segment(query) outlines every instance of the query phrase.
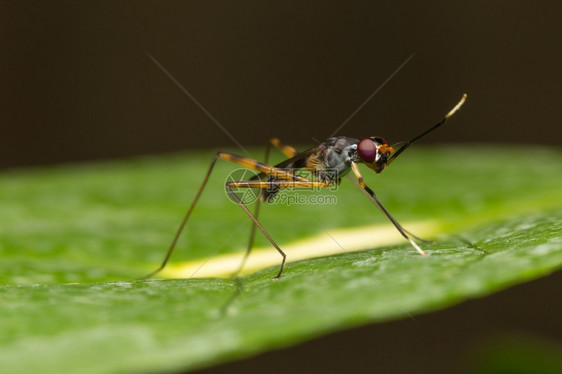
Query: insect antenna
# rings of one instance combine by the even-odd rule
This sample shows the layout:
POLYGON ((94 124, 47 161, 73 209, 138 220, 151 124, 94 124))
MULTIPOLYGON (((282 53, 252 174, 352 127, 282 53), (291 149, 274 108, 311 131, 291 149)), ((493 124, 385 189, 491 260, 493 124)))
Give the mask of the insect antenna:
POLYGON ((393 161, 405 150, 413 143, 428 134, 435 130, 439 127, 443 125, 453 114, 459 110, 464 103, 468 95, 464 94, 461 99, 449 113, 445 115, 445 116, 441 121, 405 143, 404 145, 390 156, 387 162, 387 165, 393 161))

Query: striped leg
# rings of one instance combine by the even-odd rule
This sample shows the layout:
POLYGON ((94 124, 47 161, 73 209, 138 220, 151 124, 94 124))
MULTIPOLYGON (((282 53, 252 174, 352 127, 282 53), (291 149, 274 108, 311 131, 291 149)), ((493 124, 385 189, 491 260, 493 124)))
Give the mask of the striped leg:
POLYGON ((352 170, 356 177, 359 184, 368 194, 378 206, 381 210, 394 225, 403 237, 407 239, 414 248, 422 255, 427 255, 427 253, 420 248, 413 240, 410 236, 416 237, 408 233, 390 214, 378 199, 373 191, 364 183, 363 178, 356 163, 351 161, 352 170))
MULTIPOLYGON (((330 183, 309 180, 307 181, 297 181, 285 180, 283 181, 251 181, 227 182, 225 186, 227 191, 254 223, 253 227, 257 226, 261 230, 264 235, 282 256, 282 261, 280 269, 274 279, 279 279, 283 272, 286 260, 286 255, 268 233, 258 220, 256 216, 250 212, 248 208, 234 192, 231 188, 258 188, 262 189, 275 187, 284 188, 290 187, 295 188, 326 187, 332 186, 330 183)), ((238 271, 238 272, 242 269, 252 247, 249 247, 244 257, 244 259, 238 271)))
MULTIPOLYGON (((262 163, 252 159, 225 152, 218 152, 214 157, 210 165, 202 183, 192 203, 182 221, 168 250, 162 263, 157 269, 138 279, 147 279, 161 271, 166 265, 187 222, 205 187, 211 174, 215 164, 218 159, 226 160, 247 168, 252 169, 271 176, 282 181, 290 181, 293 183, 301 182, 306 183, 312 182, 310 180, 301 176, 294 176, 291 172, 262 163)), ((234 193, 229 191, 231 195, 234 193)), ((254 216, 250 214, 252 218, 254 216)), ((244 205, 246 211, 247 209, 244 205)))
POLYGON ((444 124, 445 122, 461 108, 465 101, 468 95, 464 94, 461 99, 445 116, 441 121, 432 127, 427 130, 416 136, 412 139, 407 142, 391 155, 387 162, 387 166, 389 165, 404 151, 413 143, 420 139, 444 124))
MULTIPOLYGON (((373 200, 371 195, 361 186, 357 180, 357 178, 354 179, 349 173, 346 177, 361 191, 376 205, 378 206, 378 204, 373 200)), ((430 244, 435 243, 433 240, 429 240, 422 238, 419 237, 412 233, 408 230, 402 227, 403 231, 412 237, 419 241, 430 244)))
POLYGON ((284 154, 289 158, 296 156, 299 152, 294 148, 290 146, 282 144, 280 140, 277 138, 273 138, 271 139, 270 140, 270 144, 274 145, 277 148, 284 154))
MULTIPOLYGON (((264 159, 264 163, 268 164, 271 146, 274 146, 278 149, 289 158, 296 156, 299 153, 296 149, 290 146, 284 145, 281 142, 278 138, 272 138, 268 144, 266 150, 264 159)), ((249 240, 248 244, 247 249, 241 262, 239 267, 230 277, 234 277, 238 275, 243 268, 250 253, 253 247, 257 225, 253 223, 251 228, 249 240)), ((256 219, 258 219, 261 205, 261 199, 257 199, 256 206, 253 214, 256 219)))

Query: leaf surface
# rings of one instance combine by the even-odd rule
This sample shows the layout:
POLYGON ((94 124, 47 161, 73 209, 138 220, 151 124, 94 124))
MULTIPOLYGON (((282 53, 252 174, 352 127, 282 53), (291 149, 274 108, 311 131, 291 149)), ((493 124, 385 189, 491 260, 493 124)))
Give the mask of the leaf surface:
MULTIPOLYGON (((368 323, 404 318, 445 307, 548 274, 562 267, 562 159, 560 151, 540 148, 522 153, 516 148, 470 147, 414 149, 379 176, 365 174, 366 181, 397 220, 419 224, 418 236, 428 235, 436 242, 422 245, 431 255, 421 257, 406 241, 385 242, 385 233, 374 235, 359 252, 341 247, 340 253, 313 258, 314 250, 300 261, 289 263, 281 280, 273 281, 278 264, 240 278, 162 279, 131 281, 157 267, 205 173, 212 153, 134 159, 116 162, 3 172, 0 176, 0 318, 0 365, 13 373, 42 372, 100 373, 175 370, 206 366, 298 342, 333 331, 368 323)), ((312 238, 333 237, 365 225, 388 225, 383 215, 346 179, 337 190, 297 193, 335 195, 338 202, 331 204, 270 205, 262 208, 262 222, 282 247, 312 238)), ((228 174, 237 167, 223 163, 218 165, 171 261, 171 268, 180 268, 187 262, 199 262, 204 268, 206 259, 244 251, 250 224, 243 212, 225 196, 223 184, 228 174)), ((258 235, 257 246, 266 247, 268 242, 258 235)), ((242 254, 231 259, 238 264, 242 254)))

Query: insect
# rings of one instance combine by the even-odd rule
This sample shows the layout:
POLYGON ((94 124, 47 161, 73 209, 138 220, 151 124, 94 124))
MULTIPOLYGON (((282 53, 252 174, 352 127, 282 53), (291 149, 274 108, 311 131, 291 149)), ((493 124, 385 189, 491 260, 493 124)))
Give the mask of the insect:
POLYGON ((279 271, 274 279, 280 278, 284 270, 286 259, 286 255, 258 220, 260 201, 264 202, 273 197, 282 188, 324 188, 340 183, 341 178, 352 172, 360 186, 387 217, 403 237, 422 255, 427 255, 414 240, 423 241, 402 227, 380 202, 373 191, 366 185, 357 165, 362 163, 379 174, 413 143, 443 125, 465 102, 467 96, 465 93, 461 99, 445 116, 441 121, 405 143, 396 151, 385 138, 377 136, 365 138, 361 140, 342 136, 329 138, 318 146, 299 153, 292 147, 282 145, 278 139, 272 139, 266 151, 266 161, 263 163, 256 160, 224 152, 216 153, 193 201, 181 223, 161 265, 156 270, 140 279, 146 279, 156 274, 165 267, 187 222, 205 187, 218 159, 229 161, 260 173, 250 180, 226 182, 225 187, 227 192, 249 217, 253 222, 248 246, 238 271, 232 275, 237 275, 242 268, 252 248, 255 232, 257 227, 281 255, 282 259, 279 271), (260 190, 260 199, 253 214, 234 191, 234 189, 256 188, 260 190), (277 147, 289 158, 275 166, 268 165, 267 160, 271 145, 277 147), (310 178, 295 173, 303 168, 312 173, 310 178))

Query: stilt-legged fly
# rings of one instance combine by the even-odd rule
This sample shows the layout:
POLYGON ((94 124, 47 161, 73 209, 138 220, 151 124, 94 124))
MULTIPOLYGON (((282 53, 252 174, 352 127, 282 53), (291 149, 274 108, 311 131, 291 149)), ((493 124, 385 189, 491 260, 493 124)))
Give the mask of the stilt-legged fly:
POLYGON ((299 153, 292 147, 282 145, 278 139, 272 139, 266 151, 266 162, 262 162, 230 153, 218 152, 214 157, 193 202, 180 225, 161 265, 156 270, 140 279, 146 279, 156 274, 165 267, 188 220, 206 185, 217 160, 222 159, 259 172, 255 178, 243 181, 228 181, 225 186, 228 193, 245 212, 253 222, 249 244, 239 269, 234 275, 241 270, 252 248, 256 226, 276 249, 282 257, 280 269, 274 279, 278 279, 283 274, 286 259, 286 255, 258 220, 260 201, 265 202, 283 188, 319 188, 330 187, 340 182, 340 179, 351 171, 361 186, 407 241, 422 255, 427 255, 414 240, 423 241, 403 228, 391 215, 381 203, 373 192, 365 183, 357 165, 359 163, 365 164, 376 173, 380 173, 413 143, 443 125, 464 103, 467 97, 465 93, 461 99, 445 116, 440 122, 408 141, 396 150, 382 137, 371 137, 360 140, 341 136, 329 138, 318 146, 299 153), (256 188, 260 190, 260 198, 253 214, 233 190, 246 188, 256 188), (270 145, 277 147, 289 158, 274 166, 267 165, 270 145), (305 177, 296 173, 303 168, 311 172, 311 177, 305 177))

